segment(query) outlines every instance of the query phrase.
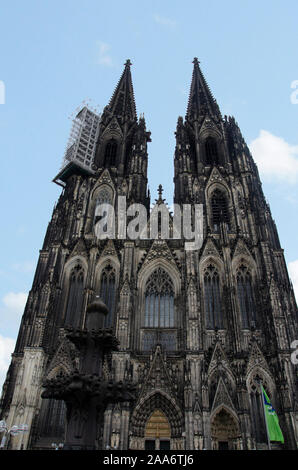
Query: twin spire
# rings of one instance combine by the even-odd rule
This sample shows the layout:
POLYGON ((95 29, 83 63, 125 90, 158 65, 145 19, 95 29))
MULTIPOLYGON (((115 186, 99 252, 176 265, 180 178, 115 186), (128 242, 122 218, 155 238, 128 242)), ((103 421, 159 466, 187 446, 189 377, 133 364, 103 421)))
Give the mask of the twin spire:
POLYGON ((108 107, 107 107, 111 114, 116 116, 123 120, 127 119, 132 121, 137 120, 137 116, 133 88, 130 66, 132 65, 131 61, 128 59, 125 64, 125 68, 113 94, 108 107))
MULTIPOLYGON (((199 65, 200 63, 196 56, 193 61, 194 66, 186 115, 186 120, 191 121, 207 114, 214 117, 220 117, 221 115, 217 103, 212 94, 201 70, 199 65)), ((107 108, 108 111, 113 115, 119 117, 124 123, 126 120, 137 121, 137 115, 132 80, 131 72, 130 68, 132 64, 129 58, 124 65, 125 67, 107 108)))
POLYGON ((200 68, 198 59, 195 57, 193 61, 194 66, 193 71, 188 104, 186 118, 188 121, 196 119, 207 114, 214 117, 220 117, 220 111, 216 101, 213 96, 208 85, 200 68))

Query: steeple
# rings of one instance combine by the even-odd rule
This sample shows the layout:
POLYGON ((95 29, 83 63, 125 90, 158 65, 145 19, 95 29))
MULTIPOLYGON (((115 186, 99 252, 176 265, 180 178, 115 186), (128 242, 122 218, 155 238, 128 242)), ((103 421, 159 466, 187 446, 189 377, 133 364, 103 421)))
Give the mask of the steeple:
POLYGON ((221 117, 220 111, 216 101, 213 96, 205 79, 200 67, 198 58, 195 57, 193 61, 194 66, 193 71, 192 79, 188 104, 186 116, 186 120, 190 121, 206 115, 207 114, 214 117, 221 117))
POLYGON ((113 115, 121 119, 121 121, 131 120, 133 121, 137 120, 137 116, 133 88, 131 73, 130 68, 132 64, 130 60, 128 59, 125 64, 124 70, 118 83, 110 101, 106 109, 113 115))

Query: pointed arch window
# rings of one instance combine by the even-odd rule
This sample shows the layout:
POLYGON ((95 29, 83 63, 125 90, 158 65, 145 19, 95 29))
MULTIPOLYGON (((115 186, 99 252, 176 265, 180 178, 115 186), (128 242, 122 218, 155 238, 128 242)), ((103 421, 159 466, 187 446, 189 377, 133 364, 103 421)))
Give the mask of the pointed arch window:
POLYGON ((111 167, 115 166, 116 162, 117 150, 118 145, 116 140, 115 139, 111 139, 111 140, 107 142, 105 149, 104 160, 104 164, 107 168, 107 166, 111 167))
POLYGON ((218 272, 213 265, 209 265, 206 269, 204 275, 204 300, 205 314, 206 324, 207 328, 211 329, 218 328, 223 328, 223 321, 221 307, 220 281, 218 272))
POLYGON ((248 328, 253 325, 255 325, 255 306, 252 285, 252 278, 250 273, 247 267, 242 265, 238 268, 237 275, 237 292, 239 305, 240 309, 242 326, 244 328, 248 328))
POLYGON ((229 215, 227 199, 223 192, 218 189, 216 189, 213 193, 211 197, 211 204, 212 216, 213 230, 218 231, 221 222, 225 222, 227 225, 229 230, 229 215))
POLYGON ((174 288, 172 280, 168 273, 162 268, 157 268, 151 275, 147 281, 145 289, 145 308, 143 325, 144 329, 143 334, 143 350, 152 350, 156 344, 161 344, 165 350, 176 350, 176 331, 172 330, 175 328, 174 301, 174 288))
POLYGON ((102 217, 96 214, 98 214, 97 210, 98 206, 102 205, 103 204, 108 204, 112 205, 113 203, 113 194, 112 190, 108 187, 103 187, 99 192, 95 202, 94 219, 93 224, 96 225, 96 224, 101 218, 102 217))
POLYGON ((84 292, 84 270, 81 265, 77 264, 72 270, 70 274, 69 283, 69 288, 65 319, 65 324, 70 326, 77 327, 79 326, 82 313, 83 300, 84 292))
POLYGON ((215 138, 213 137, 208 137, 205 141, 205 148, 206 164, 209 165, 215 165, 219 163, 218 154, 217 143, 215 138))
POLYGON ((149 278, 146 285, 145 300, 145 327, 164 328, 174 327, 174 290, 172 281, 169 275, 162 268, 158 268, 149 278))
POLYGON ((100 296, 106 305, 108 309, 108 313, 106 317, 104 327, 108 328, 113 326, 115 305, 116 285, 116 275, 115 268, 109 264, 103 269, 101 276, 100 285, 100 296))
POLYGON ((109 188, 105 187, 101 189, 96 200, 96 205, 100 204, 104 204, 104 203, 108 204, 112 204, 112 192, 109 188))
POLYGON ((255 439, 257 443, 262 443, 267 442, 266 429, 266 425, 264 417, 264 413, 262 400, 262 396, 259 384, 253 382, 250 387, 250 405, 252 424, 253 431, 255 439))

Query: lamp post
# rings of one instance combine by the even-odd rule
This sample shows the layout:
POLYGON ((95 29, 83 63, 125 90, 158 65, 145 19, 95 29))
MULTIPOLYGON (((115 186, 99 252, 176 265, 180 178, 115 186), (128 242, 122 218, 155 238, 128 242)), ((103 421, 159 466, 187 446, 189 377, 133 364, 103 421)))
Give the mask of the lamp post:
POLYGON ((27 424, 13 425, 9 430, 5 421, 6 420, 1 420, 3 421, 0 421, 0 433, 4 433, 0 444, 0 448, 2 451, 5 447, 7 439, 7 435, 10 436, 15 436, 21 434, 22 434, 28 431, 28 426, 27 424))

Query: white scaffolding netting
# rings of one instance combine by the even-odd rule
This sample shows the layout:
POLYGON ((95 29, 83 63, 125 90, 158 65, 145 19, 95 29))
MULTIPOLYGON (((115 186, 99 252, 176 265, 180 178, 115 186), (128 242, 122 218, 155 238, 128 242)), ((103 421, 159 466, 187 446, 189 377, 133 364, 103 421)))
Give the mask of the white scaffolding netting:
POLYGON ((90 168, 94 161, 99 128, 99 124, 101 116, 100 114, 96 114, 85 106, 80 111, 73 120, 70 136, 67 145, 62 165, 62 169, 70 162, 75 162, 85 167, 90 168))

